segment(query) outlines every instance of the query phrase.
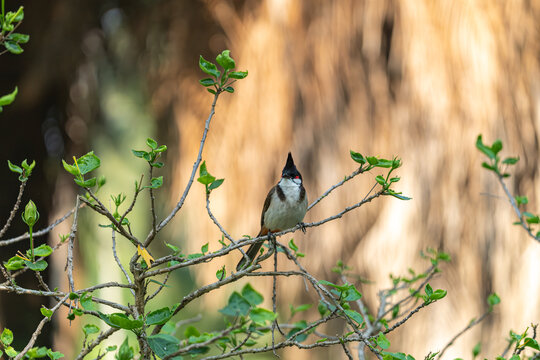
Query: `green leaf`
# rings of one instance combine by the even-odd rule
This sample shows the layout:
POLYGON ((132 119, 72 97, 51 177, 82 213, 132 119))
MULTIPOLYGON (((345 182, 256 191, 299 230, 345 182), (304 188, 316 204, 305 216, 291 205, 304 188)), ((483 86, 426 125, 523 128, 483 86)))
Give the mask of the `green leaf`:
POLYGON ((199 337, 200 335, 200 333, 198 329, 191 325, 189 326, 188 326, 184 332, 185 339, 186 338, 195 337, 199 337))
POLYGON ((5 37, 9 40, 11 40, 17 43, 26 43, 29 41, 30 37, 30 36, 26 34, 16 33, 12 33, 5 37))
POLYGON ((34 249, 34 252, 35 256, 44 257, 46 257, 52 254, 53 251, 51 247, 45 244, 43 244, 34 249))
POLYGON ((526 338, 525 338, 522 344, 523 347, 529 347, 534 349, 540 351, 540 347, 538 343, 535 339, 528 337, 526 338))
POLYGON ((230 93, 234 93, 234 88, 232 86, 228 86, 223 89, 224 90, 230 93))
POLYGON ((500 303, 500 297, 495 293, 493 293, 489 295, 487 299, 488 305, 491 307, 500 303))
POLYGON ((215 177, 214 177, 208 173, 205 161, 203 161, 200 166, 199 171, 200 177, 196 180, 204 185, 208 185, 215 181, 215 177))
POLYGON ((215 96, 216 92, 214 89, 207 88, 206 90, 212 94, 214 94, 215 96))
POLYGON ((291 249, 295 252, 299 251, 297 246, 294 242, 294 240, 292 237, 291 240, 290 240, 288 245, 290 249, 291 249))
POLYGON ((236 65, 235 66, 235 62, 230 56, 230 50, 225 50, 215 58, 217 59, 216 60, 220 66, 227 70, 233 69, 236 65))
POLYGON ((295 315, 297 313, 308 310, 309 309, 312 307, 312 304, 303 304, 296 307, 296 308, 291 305, 290 304, 291 317, 295 315))
POLYGON ((209 247, 209 243, 204 244, 201 248, 201 251, 204 255, 207 251, 208 252, 209 247))
POLYGON ((156 141, 155 140, 151 138, 147 138, 146 143, 152 150, 155 150, 156 149, 158 145, 156 141))
POLYGON ((16 23, 21 22, 24 18, 24 10, 23 12, 24 7, 22 6, 20 6, 18 10, 15 12, 7 12, 5 18, 7 23, 16 23))
POLYGON ((207 74, 216 77, 214 78, 219 78, 221 73, 217 69, 216 65, 211 62, 204 59, 201 54, 199 61, 199 66, 203 72, 207 73, 207 74))
POLYGON ((40 309, 41 314, 44 316, 45 316, 50 319, 53 313, 53 311, 47 308, 43 305, 42 306, 40 309))
POLYGON ((219 269, 216 273, 216 278, 220 281, 224 279, 226 276, 226 272, 224 264, 221 269, 219 269))
POLYGON ((11 258, 6 262, 4 262, 4 267, 9 270, 12 271, 13 271, 25 268, 24 267, 24 261, 22 258, 15 256, 11 258))
POLYGON ((69 295, 69 299, 72 300, 79 299, 80 297, 77 293, 73 292, 72 291, 69 295))
POLYGON ((44 260, 39 260, 35 262, 24 260, 25 265, 31 270, 36 271, 41 271, 45 270, 48 266, 47 262, 44 260))
POLYGON ((22 174, 23 170, 22 168, 18 166, 13 164, 8 160, 8 166, 10 170, 11 171, 20 174, 22 174))
POLYGON ((264 299, 264 297, 252 287, 250 283, 247 283, 242 289, 242 295, 253 307, 262 303, 264 299))
POLYGON ((377 339, 376 337, 376 342, 378 346, 385 350, 389 348, 390 344, 390 342, 385 336, 382 332, 379 332, 377 339))
POLYGON ((384 186, 386 185, 386 182, 383 176, 379 175, 374 179, 381 185, 384 186))
POLYGON ((496 155, 495 154, 491 148, 483 144, 482 139, 482 135, 478 135, 476 143, 476 147, 483 153, 491 159, 495 159, 496 155))
POLYGON ((528 199, 527 196, 516 196, 515 199, 518 206, 521 205, 526 204, 528 203, 528 199))
POLYGON ((11 344, 13 340, 13 333, 10 329, 6 328, 5 327, 1 335, 0 336, 0 341, 6 346, 11 344))
MULTIPOLYGON (((180 344, 180 340, 170 335, 166 334, 158 334, 152 335, 147 337, 148 344, 152 350, 158 357, 163 358, 179 350, 180 344)), ((178 360, 182 358, 177 357, 178 360)))
POLYGON ((234 71, 236 72, 231 72, 228 74, 229 78, 236 79, 243 79, 248 76, 248 71, 234 71))
POLYGON ((18 354, 18 353, 13 347, 9 346, 4 349, 5 350, 5 354, 12 358, 17 356, 18 354))
POLYGON ((213 181, 208 188, 208 190, 213 190, 221 186, 224 181, 224 179, 218 179, 214 181, 213 181))
POLYGON ((157 189, 163 185, 163 176, 159 176, 161 177, 153 178, 151 180, 150 185, 143 187, 146 188, 157 189))
POLYGON ((386 168, 390 168, 394 166, 394 161, 392 160, 382 159, 378 159, 377 165, 376 163, 375 166, 377 167, 386 168))
POLYGON ((357 322, 359 326, 361 326, 363 322, 363 318, 361 314, 353 310, 349 309, 345 309, 344 311, 347 316, 357 322))
POLYGON ((207 78, 199 80, 200 84, 206 87, 211 86, 216 84, 216 81, 214 79, 210 78, 207 78))
POLYGON ((479 341, 474 347, 472 351, 473 357, 474 358, 480 353, 481 349, 481 344, 479 341))
POLYGON ((16 42, 7 40, 4 43, 5 48, 10 52, 14 54, 20 54, 24 51, 23 50, 20 45, 16 42))
POLYGON ((85 335, 86 336, 98 333, 100 330, 98 326, 91 324, 87 324, 83 326, 83 331, 85 335))
POLYGON ((10 93, 0 97, 0 106, 5 106, 10 104, 14 101, 16 96, 18 92, 18 88, 16 86, 14 90, 14 91, 10 93))
POLYGON ((425 288, 425 292, 429 299, 433 293, 433 290, 431 286, 428 284, 426 284, 425 288))
POLYGON ((114 313, 109 315, 99 312, 98 313, 99 317, 104 321, 110 326, 116 328, 120 328, 130 330, 141 328, 143 324, 143 320, 135 320, 131 319, 123 313, 114 313))
POLYGON ((80 175, 80 172, 78 168, 74 165, 69 165, 68 163, 63 160, 62 159, 63 166, 66 171, 75 176, 80 175))
POLYGON ((134 352, 133 348, 129 346, 128 338, 126 337, 124 341, 120 347, 117 354, 115 355, 115 359, 118 360, 132 360, 134 355, 134 352))
POLYGON ((47 352, 47 356, 52 360, 57 360, 64 357, 64 354, 60 353, 62 352, 54 351, 54 352, 50 349, 48 349, 47 352))
POLYGON ((131 150, 134 155, 139 158, 144 158, 149 155, 149 153, 145 151, 142 151, 134 150, 133 149, 131 150))
POLYGON ((529 212, 524 212, 523 214, 526 218, 526 222, 530 224, 538 224, 540 221, 540 219, 538 215, 535 215, 529 212))
MULTIPOLYGON (((306 328, 308 326, 306 321, 304 320, 294 323, 294 327, 286 336, 287 338, 291 338, 292 336, 306 328)), ((295 337, 296 342, 302 342, 306 340, 308 335, 307 333, 303 333, 295 337)))
POLYGON ((233 316, 238 316, 240 315, 244 316, 248 314, 251 306, 249 302, 237 292, 233 292, 228 300, 228 305, 218 311, 226 315, 233 316))
POLYGON ((367 157, 367 160, 370 165, 377 165, 379 161, 376 157, 374 157, 370 156, 372 157, 367 157))
POLYGON ((350 150, 350 155, 353 160, 358 163, 362 164, 362 165, 366 163, 366 159, 360 153, 350 150))
POLYGON ((77 164, 81 174, 84 175, 100 167, 100 159, 92 151, 88 153, 77 159, 77 164))
POLYGON ((355 301, 359 300, 362 296, 358 290, 357 290, 353 284, 348 284, 347 288, 342 291, 342 299, 345 301, 355 301))
POLYGON ((433 292, 433 293, 429 298, 434 301, 437 300, 444 298, 447 294, 447 292, 446 290, 438 289, 433 292))
POLYGON ((74 182, 78 185, 84 188, 90 188, 95 186, 97 182, 97 180, 94 176, 93 178, 86 180, 81 180, 77 178, 74 179, 74 182))
POLYGON ((85 310, 89 310, 90 311, 94 310, 94 304, 92 299, 92 295, 89 293, 86 292, 82 294, 80 298, 81 305, 85 310))
POLYGON ((496 155, 501 149, 502 151, 503 145, 501 141, 501 140, 498 139, 492 144, 491 149, 496 155))
POLYGON ((256 323, 264 326, 267 322, 271 322, 275 320, 277 316, 276 314, 269 310, 262 308, 257 307, 259 308, 252 309, 249 314, 250 319, 254 322, 256 323))
POLYGON ((517 163, 519 161, 519 157, 508 157, 501 162, 504 164, 513 165, 517 163))
POLYGON ((174 314, 174 312, 179 305, 178 303, 174 305, 173 306, 171 310, 167 307, 162 308, 151 312, 147 315, 146 322, 147 325, 162 325, 164 324, 171 319, 174 314))

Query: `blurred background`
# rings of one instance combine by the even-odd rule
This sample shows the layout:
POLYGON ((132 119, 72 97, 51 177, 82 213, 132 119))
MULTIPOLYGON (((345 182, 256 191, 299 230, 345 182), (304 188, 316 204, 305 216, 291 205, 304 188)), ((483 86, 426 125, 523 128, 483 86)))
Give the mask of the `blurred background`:
MULTIPOLYGON (((212 60, 224 49, 230 49, 239 70, 249 70, 249 76, 235 85, 236 93, 220 96, 203 156, 211 173, 226 181, 211 197, 212 211, 232 236, 257 235, 261 211, 266 193, 277 181, 288 151, 292 152, 311 201, 355 169, 348 150, 389 158, 397 156, 404 160, 397 189, 414 200, 378 199, 332 223, 293 236, 306 258, 301 261, 318 279, 337 280, 330 270, 340 258, 370 283, 357 285, 371 311, 377 307, 377 290, 391 286, 388 274, 405 275, 409 267, 422 272, 427 266, 418 253, 429 246, 449 253, 453 259, 431 285, 449 290, 446 298, 413 317, 403 329, 390 336, 393 351, 406 351, 418 359, 441 348, 474 317, 486 311, 486 296, 495 291, 503 300, 490 317, 457 341, 444 357, 468 357, 475 343, 482 342, 482 357, 493 358, 503 353, 510 328, 517 332, 540 320, 540 245, 511 223, 516 218, 494 176, 481 168, 482 157, 473 144, 480 133, 488 144, 499 138, 504 142, 503 156, 520 156, 508 183, 512 194, 529 196, 528 210, 539 212, 540 48, 540 1, 357 1, 93 0, 54 0, 46 1, 6 1, 7 11, 25 5, 25 19, 19 31, 31 37, 22 55, 1 55, 0 94, 19 88, 17 99, 0 114, 1 161, 37 160, 22 203, 31 198, 39 206, 41 228, 74 207, 75 190, 71 178, 64 173, 60 162, 93 150, 103 159, 100 172, 109 178, 101 199, 123 192, 131 199, 133 184, 146 171, 145 164, 131 156, 131 149, 143 149, 149 135, 167 146, 165 184, 158 197, 160 217, 167 214, 179 198, 188 180, 212 98, 197 82, 204 76, 198 67, 198 55, 212 60)), ((211 251, 219 248, 220 232, 205 215, 203 186, 195 184, 182 211, 150 249, 155 256, 166 254, 165 242, 180 246, 184 253, 196 252, 208 241, 211 251)), ((110 232, 95 226, 101 221, 84 209, 76 249, 76 287, 122 278, 112 261, 110 232)), ((44 299, 0 293, 0 326, 14 330, 17 348, 22 348, 41 317, 38 310, 44 299)), ((362 199, 374 182, 375 173, 363 176, 335 192, 306 215, 306 222, 321 220, 362 199)), ((194 287, 210 283, 223 263, 231 270, 240 256, 233 256, 177 274, 166 291, 169 306, 194 287)), ((37 342, 64 352, 69 360, 79 348, 80 326, 66 321, 63 314, 47 326, 37 342)), ((199 326, 206 331, 221 325, 217 311, 240 282, 188 308, 176 320, 192 317, 203 311, 217 316, 199 326)), ((315 294, 305 292, 302 281, 289 279, 278 282, 282 307, 313 301, 315 294)), ((0 219, 7 219, 18 189, 16 176, 0 166, 2 197, 0 219)), ((47 274, 52 285, 66 288, 64 246, 47 274)), ((310 352, 287 349, 282 358, 343 358, 341 348, 310 352)), ((148 199, 142 196, 139 211, 130 220, 138 237, 148 232, 148 199)), ((270 308, 271 282, 260 281, 254 286, 266 296, 265 304, 270 308)), ((39 242, 57 243, 58 234, 70 232, 67 223, 39 242)), ((1 248, 1 260, 6 260, 27 243, 1 248)), ((119 237, 123 260, 129 260, 133 250, 119 237)), ((7 238, 26 231, 18 217, 7 238)), ((35 278, 28 276, 19 283, 35 287, 35 278)), ((99 296, 120 298, 129 294, 110 292, 99 296)), ((328 328, 330 334, 342 332, 339 327, 328 328)))

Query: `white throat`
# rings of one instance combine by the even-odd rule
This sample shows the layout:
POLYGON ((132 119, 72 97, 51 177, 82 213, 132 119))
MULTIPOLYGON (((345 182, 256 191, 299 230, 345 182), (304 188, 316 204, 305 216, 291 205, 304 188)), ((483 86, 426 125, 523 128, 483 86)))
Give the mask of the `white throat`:
POLYGON ((285 178, 281 178, 280 182, 279 180, 279 185, 282 187, 289 187, 293 186, 294 187, 298 187, 302 184, 302 180, 300 178, 296 179, 285 178))

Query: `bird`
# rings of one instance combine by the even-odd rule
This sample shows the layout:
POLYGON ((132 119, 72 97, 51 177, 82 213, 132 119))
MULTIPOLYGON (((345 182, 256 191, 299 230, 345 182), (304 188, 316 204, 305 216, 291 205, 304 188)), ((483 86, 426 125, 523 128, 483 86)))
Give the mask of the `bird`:
MULTIPOLYGON (((261 216, 261 227, 257 237, 289 229, 299 224, 303 225, 302 221, 307 211, 308 202, 302 176, 295 166, 293 158, 289 151, 286 163, 282 171, 281 179, 275 186, 271 188, 265 200, 261 216)), ((239 271, 251 264, 256 257, 264 241, 264 239, 251 245, 246 253, 249 261, 244 256, 237 265, 236 270, 239 271)))

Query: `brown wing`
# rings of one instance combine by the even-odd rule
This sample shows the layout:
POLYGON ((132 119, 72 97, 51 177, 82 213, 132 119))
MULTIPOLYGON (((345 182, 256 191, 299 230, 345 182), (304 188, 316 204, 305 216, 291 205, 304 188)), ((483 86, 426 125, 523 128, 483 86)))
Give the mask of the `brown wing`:
POLYGON ((276 190, 276 186, 272 187, 267 196, 265 200, 261 216, 261 228, 265 227, 264 226, 264 215, 269 207, 269 206, 271 202, 272 196, 276 190))

